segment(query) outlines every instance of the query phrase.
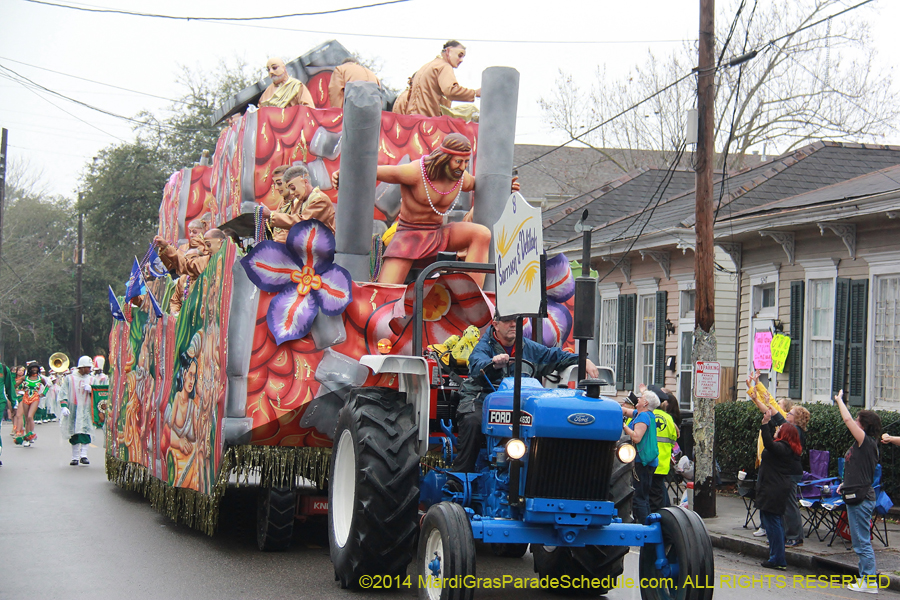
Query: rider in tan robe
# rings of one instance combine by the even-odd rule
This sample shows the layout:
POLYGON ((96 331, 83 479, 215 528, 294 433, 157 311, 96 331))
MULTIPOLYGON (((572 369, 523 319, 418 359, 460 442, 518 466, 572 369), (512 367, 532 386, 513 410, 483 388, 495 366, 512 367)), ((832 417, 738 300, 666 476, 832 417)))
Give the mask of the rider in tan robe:
POLYGON ((272 106, 282 108, 299 105, 315 108, 312 96, 307 87, 300 81, 291 77, 287 72, 284 62, 279 58, 272 58, 267 63, 267 69, 272 82, 263 93, 258 102, 260 107, 272 106))
POLYGON ((336 67, 332 75, 329 86, 329 99, 331 107, 342 107, 344 99, 344 92, 346 84, 354 81, 371 82, 381 86, 379 79, 372 71, 361 65, 354 58, 346 58, 342 64, 336 67))
POLYGON ((457 82, 454 71, 461 63, 465 55, 465 47, 454 39, 445 44, 441 54, 418 70, 413 77, 407 105, 403 114, 415 114, 431 117, 441 116, 441 105, 449 107, 452 101, 472 102, 476 97, 480 97, 480 89, 471 89, 463 87, 457 82))
POLYGON ((284 179, 287 189, 290 193, 290 199, 275 211, 271 211, 263 205, 263 216, 267 218, 267 223, 272 233, 272 239, 277 242, 286 243, 289 230, 292 226, 304 220, 315 219, 323 223, 334 233, 335 229, 335 214, 334 205, 330 198, 317 187, 313 188, 309 180, 309 174, 305 167, 296 165, 284 172, 284 179))

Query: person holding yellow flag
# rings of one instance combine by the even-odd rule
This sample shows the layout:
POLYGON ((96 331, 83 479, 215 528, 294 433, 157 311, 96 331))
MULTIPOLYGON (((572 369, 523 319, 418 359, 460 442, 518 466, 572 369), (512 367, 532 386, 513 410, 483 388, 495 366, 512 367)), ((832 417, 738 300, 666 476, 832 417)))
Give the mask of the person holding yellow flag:
MULTIPOLYGON (((785 398, 777 401, 759 380, 759 371, 755 370, 747 379, 747 394, 754 402, 761 413, 765 415, 767 411, 771 410, 773 415, 772 421, 777 427, 786 422, 794 425, 797 429, 803 454, 805 450, 805 431, 809 416, 808 411, 802 407, 793 405, 790 400, 785 398)), ((801 517, 798 504, 794 498, 789 498, 784 515, 784 527, 787 547, 795 547, 803 544, 803 534, 801 517)), ((759 466, 763 449, 763 442, 761 434, 758 438, 757 457, 756 465, 759 466)), ((761 537, 766 535, 765 529, 761 526, 753 535, 757 537, 761 537)), ((801 477, 795 477, 798 484, 801 477)))

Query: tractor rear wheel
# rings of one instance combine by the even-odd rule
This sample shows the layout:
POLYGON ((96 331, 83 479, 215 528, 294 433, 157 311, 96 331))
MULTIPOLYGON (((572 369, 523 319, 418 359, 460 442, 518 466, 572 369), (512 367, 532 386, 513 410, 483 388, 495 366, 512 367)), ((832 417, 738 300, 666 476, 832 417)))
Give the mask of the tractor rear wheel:
POLYGON ((365 575, 391 576, 404 574, 413 557, 417 528, 419 493, 419 457, 417 451, 417 432, 413 406, 407 403, 405 394, 386 388, 371 387, 352 389, 349 402, 339 413, 332 454, 329 490, 329 536, 330 552, 336 576, 343 588, 360 588, 359 579, 365 575))
MULTIPOLYGON (((611 583, 624 572, 624 559, 629 550, 629 546, 588 546, 577 548, 531 545, 534 561, 534 570, 542 577, 560 578, 564 575, 575 578, 584 577, 601 580, 608 578, 606 583, 611 583)), ((609 497, 615 504, 619 518, 625 523, 632 523, 632 507, 633 491, 632 482, 634 466, 633 462, 625 464, 615 459, 611 479, 609 497)), ((599 596, 608 593, 609 586, 574 590, 557 590, 563 593, 574 593, 587 596, 599 596)))
POLYGON ((277 487, 259 489, 257 499, 257 543, 260 550, 266 552, 284 551, 290 549, 293 533, 294 519, 296 507, 296 494, 291 488, 277 487))

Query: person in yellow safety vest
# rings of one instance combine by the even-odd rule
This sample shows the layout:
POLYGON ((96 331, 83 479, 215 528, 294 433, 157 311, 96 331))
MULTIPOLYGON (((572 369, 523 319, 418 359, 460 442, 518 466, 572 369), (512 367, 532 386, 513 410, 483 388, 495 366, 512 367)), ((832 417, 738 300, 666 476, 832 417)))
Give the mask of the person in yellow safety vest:
POLYGON ((659 451, 659 464, 654 474, 651 486, 650 501, 651 511, 656 512, 662 508, 670 505, 667 489, 667 481, 672 465, 672 457, 680 432, 672 417, 666 410, 667 403, 675 400, 658 386, 653 385, 648 388, 659 396, 661 403, 659 408, 653 411, 657 430, 657 443, 659 451))
MULTIPOLYGON (((671 416, 665 411, 665 403, 674 400, 658 386, 654 385, 648 386, 641 383, 638 388, 639 393, 649 390, 657 395, 660 400, 660 406, 653 411, 657 432, 658 464, 652 479, 649 498, 650 512, 657 512, 662 508, 670 505, 666 490, 667 479, 671 469, 674 447, 680 434, 679 430, 671 416)), ((625 424, 629 424, 634 415, 634 410, 623 406, 623 411, 628 418, 625 424)))

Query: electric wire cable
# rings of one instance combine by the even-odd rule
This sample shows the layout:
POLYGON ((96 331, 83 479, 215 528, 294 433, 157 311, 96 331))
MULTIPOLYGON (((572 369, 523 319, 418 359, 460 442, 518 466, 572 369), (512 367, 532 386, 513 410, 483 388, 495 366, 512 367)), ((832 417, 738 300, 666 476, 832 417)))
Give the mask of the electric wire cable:
POLYGON ((271 20, 299 17, 306 17, 336 14, 383 6, 410 2, 412 0, 387 0, 375 3, 327 10, 267 16, 243 17, 226 17, 182 16, 137 12, 106 8, 96 8, 55 3, 42 0, 24 0, 30 3, 84 12, 122 15, 173 20, 194 21, 220 21, 224 22, 233 21, 237 22, 271 20))

